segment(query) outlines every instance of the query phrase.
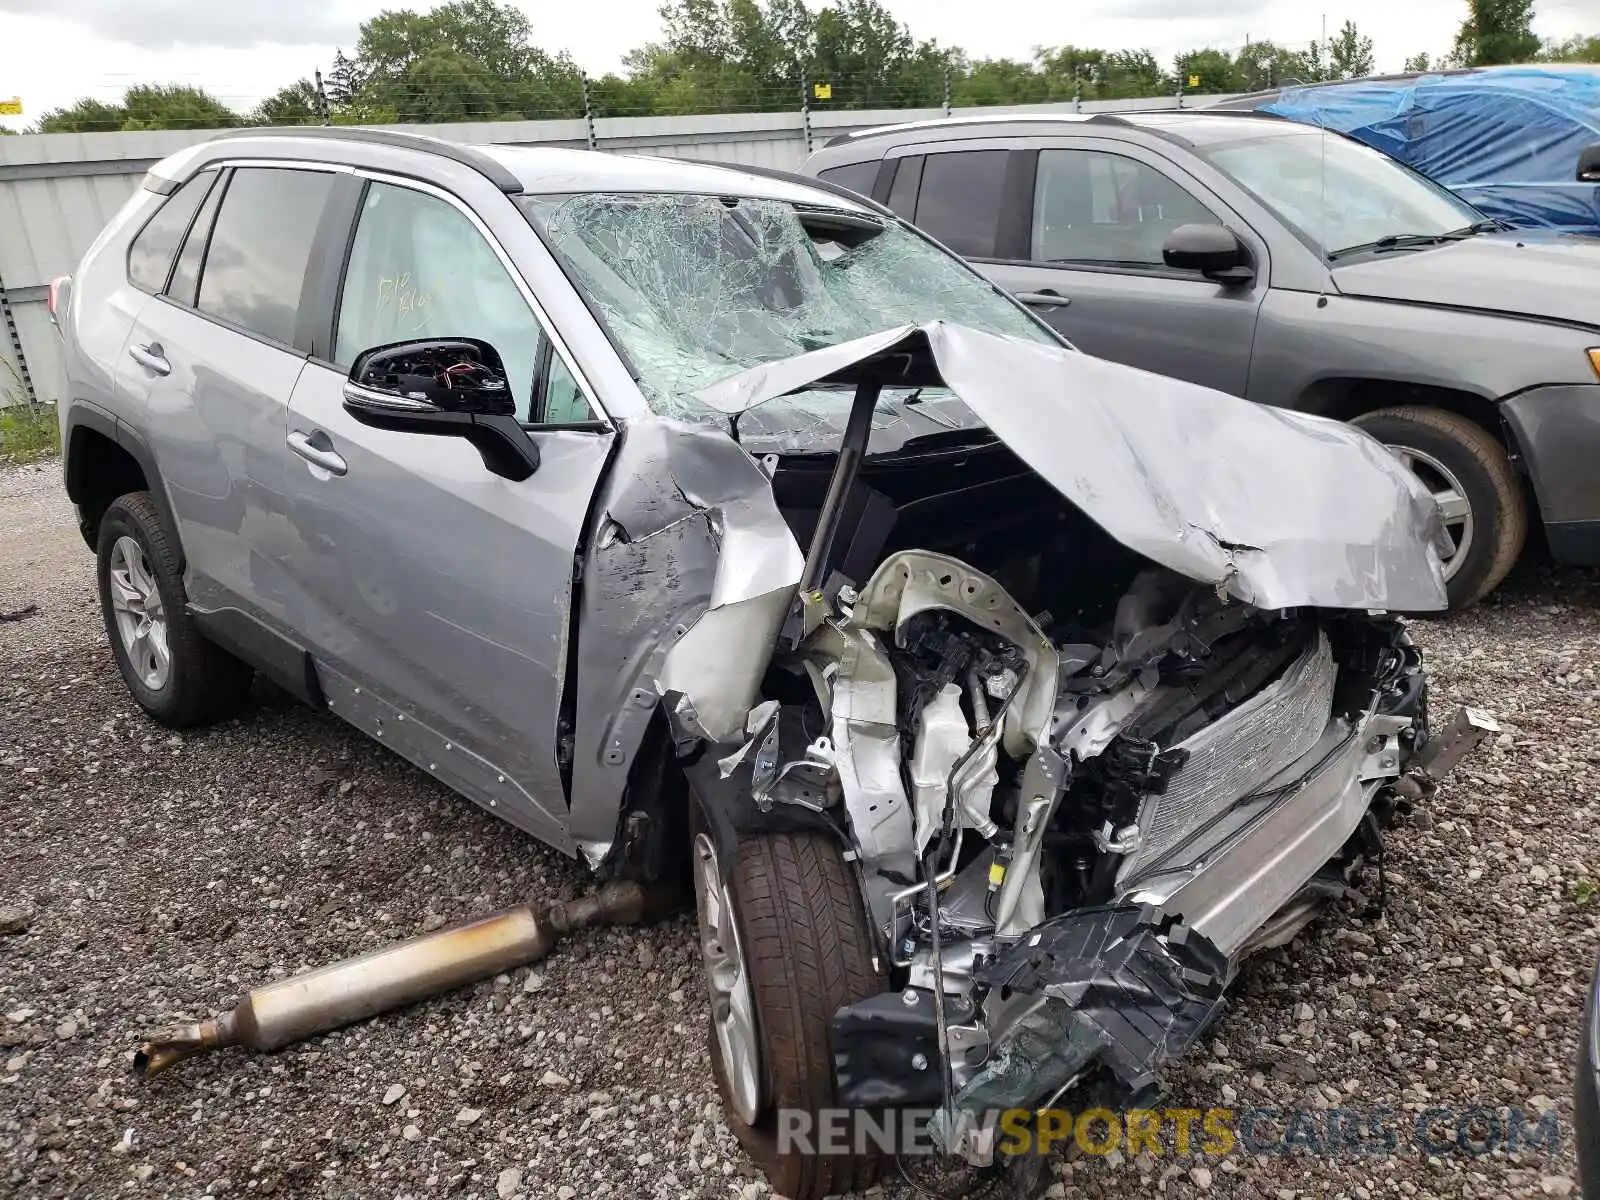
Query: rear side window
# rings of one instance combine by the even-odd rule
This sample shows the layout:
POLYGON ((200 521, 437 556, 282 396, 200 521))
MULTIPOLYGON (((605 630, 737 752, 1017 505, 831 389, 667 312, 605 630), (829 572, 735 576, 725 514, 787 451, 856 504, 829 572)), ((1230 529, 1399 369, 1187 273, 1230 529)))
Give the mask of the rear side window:
POLYGON ((171 280, 167 288, 167 295, 176 302, 191 307, 195 304, 201 265, 217 208, 226 189, 224 184, 212 188, 188 232, 173 269, 171 280))
POLYGON ((299 303, 315 232, 336 178, 332 173, 273 168, 242 168, 235 171, 222 200, 205 258, 196 306, 204 312, 266 339, 292 345, 299 303))
POLYGON ((154 293, 161 292, 166 285, 175 254, 197 211, 218 175, 213 169, 194 176, 171 195, 133 240, 128 254, 128 278, 137 288, 154 293))
POLYGON ((820 171, 819 178, 831 183, 847 188, 863 196, 870 197, 879 169, 879 161, 855 163, 820 171))
POLYGON ((928 154, 924 161, 914 223, 960 255, 971 257, 995 256, 1009 150, 985 150, 928 154))

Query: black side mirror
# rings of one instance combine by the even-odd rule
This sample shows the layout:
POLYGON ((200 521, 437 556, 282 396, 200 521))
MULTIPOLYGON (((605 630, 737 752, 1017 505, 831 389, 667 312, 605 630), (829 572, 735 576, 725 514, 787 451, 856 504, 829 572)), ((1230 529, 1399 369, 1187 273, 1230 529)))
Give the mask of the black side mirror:
POLYGON ((1206 277, 1221 283, 1238 284, 1251 282, 1256 277, 1246 248, 1234 233, 1221 225, 1209 224, 1186 224, 1172 231, 1163 244, 1162 253, 1166 265, 1175 269, 1197 271, 1206 277))
POLYGON ((489 343, 468 337, 397 343, 369 349, 357 357, 344 388, 344 408, 354 419, 370 427, 396 432, 463 437, 478 450, 487 470, 516 482, 527 478, 539 467, 538 445, 526 435, 516 418, 514 401, 500 356, 489 343))
POLYGON ((1576 178, 1578 182, 1587 183, 1600 183, 1600 143, 1595 143, 1586 147, 1580 152, 1577 169, 1576 178))

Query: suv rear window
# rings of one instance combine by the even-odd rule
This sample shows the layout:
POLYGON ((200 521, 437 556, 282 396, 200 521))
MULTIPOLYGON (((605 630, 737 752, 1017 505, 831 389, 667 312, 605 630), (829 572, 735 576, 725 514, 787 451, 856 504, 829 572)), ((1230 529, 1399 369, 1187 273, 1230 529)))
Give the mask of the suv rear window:
POLYGON ((221 203, 202 271, 197 308, 258 336, 292 346, 301 292, 315 232, 336 177, 333 173, 279 168, 242 168, 235 170, 221 203))
POLYGON ((175 254, 197 211, 217 177, 216 170, 208 170, 191 178, 167 199, 133 240, 128 253, 128 278, 137 288, 157 294, 165 288, 175 254))

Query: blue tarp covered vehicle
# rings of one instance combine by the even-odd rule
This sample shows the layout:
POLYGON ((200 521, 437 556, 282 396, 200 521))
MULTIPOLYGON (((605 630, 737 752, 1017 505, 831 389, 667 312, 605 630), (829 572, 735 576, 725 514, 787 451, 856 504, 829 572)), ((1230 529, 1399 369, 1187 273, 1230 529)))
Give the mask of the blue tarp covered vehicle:
POLYGON ((1223 108, 1254 108, 1346 133, 1387 153, 1451 189, 1490 216, 1520 227, 1543 227, 1600 234, 1600 183, 1577 181, 1579 154, 1600 142, 1600 64, 1551 64, 1536 66, 1493 67, 1285 88, 1223 103, 1223 108))

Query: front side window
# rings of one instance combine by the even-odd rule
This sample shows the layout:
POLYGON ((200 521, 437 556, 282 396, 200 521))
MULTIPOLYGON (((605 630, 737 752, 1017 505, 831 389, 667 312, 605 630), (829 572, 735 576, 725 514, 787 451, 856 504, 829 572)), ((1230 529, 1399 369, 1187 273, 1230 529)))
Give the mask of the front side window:
MULTIPOLYGON (((408 188, 375 182, 370 185, 360 214, 343 288, 335 341, 335 360, 348 367, 361 352, 377 346, 415 339, 470 337, 489 342, 502 356, 521 420, 533 417, 535 375, 544 336, 542 328, 502 261, 469 218, 445 200, 408 188)), ((572 392, 562 398, 563 412, 585 414, 564 419, 591 420, 587 404, 567 377, 572 392)))
POLYGON ((175 255, 196 213, 217 178, 216 170, 208 170, 193 176, 167 199, 133 240, 128 253, 128 278, 134 285, 147 292, 158 293, 165 289, 175 255))
POLYGON ((1159 268, 1164 263, 1162 247, 1169 234, 1180 226, 1193 223, 1214 224, 1217 219, 1207 207, 1163 173, 1145 163, 1120 155, 1091 150, 1051 149, 1040 152, 1035 187, 1031 256, 1035 261, 1159 268))
POLYGON ((1314 129, 1275 129, 1270 133, 1197 147, 1201 154, 1295 230, 1301 238, 1329 257, 1377 246, 1382 239, 1430 238, 1464 230, 1483 220, 1482 214, 1447 190, 1400 165, 1382 153, 1344 137, 1314 129))
POLYGON ((314 235, 336 177, 331 173, 278 168, 236 168, 223 197, 205 257, 198 293, 198 309, 270 341, 292 346, 300 300, 314 235))
MULTIPOLYGON (((694 398, 695 391, 743 370, 898 326, 941 319, 1041 343, 1055 340, 1023 310, 959 261, 897 223, 861 212, 804 206, 782 201, 711 196, 636 194, 575 194, 523 198, 519 201, 561 260, 569 276, 632 362, 645 397, 657 413, 690 419, 722 420, 694 398)), ((759 411, 787 431, 827 424, 849 409, 849 391, 819 389, 776 401, 759 411)), ((896 398, 887 395, 879 410, 895 408, 896 398)), ((977 420, 969 414, 950 418, 969 425, 977 420)), ((933 396, 903 397, 919 406, 933 396)))

